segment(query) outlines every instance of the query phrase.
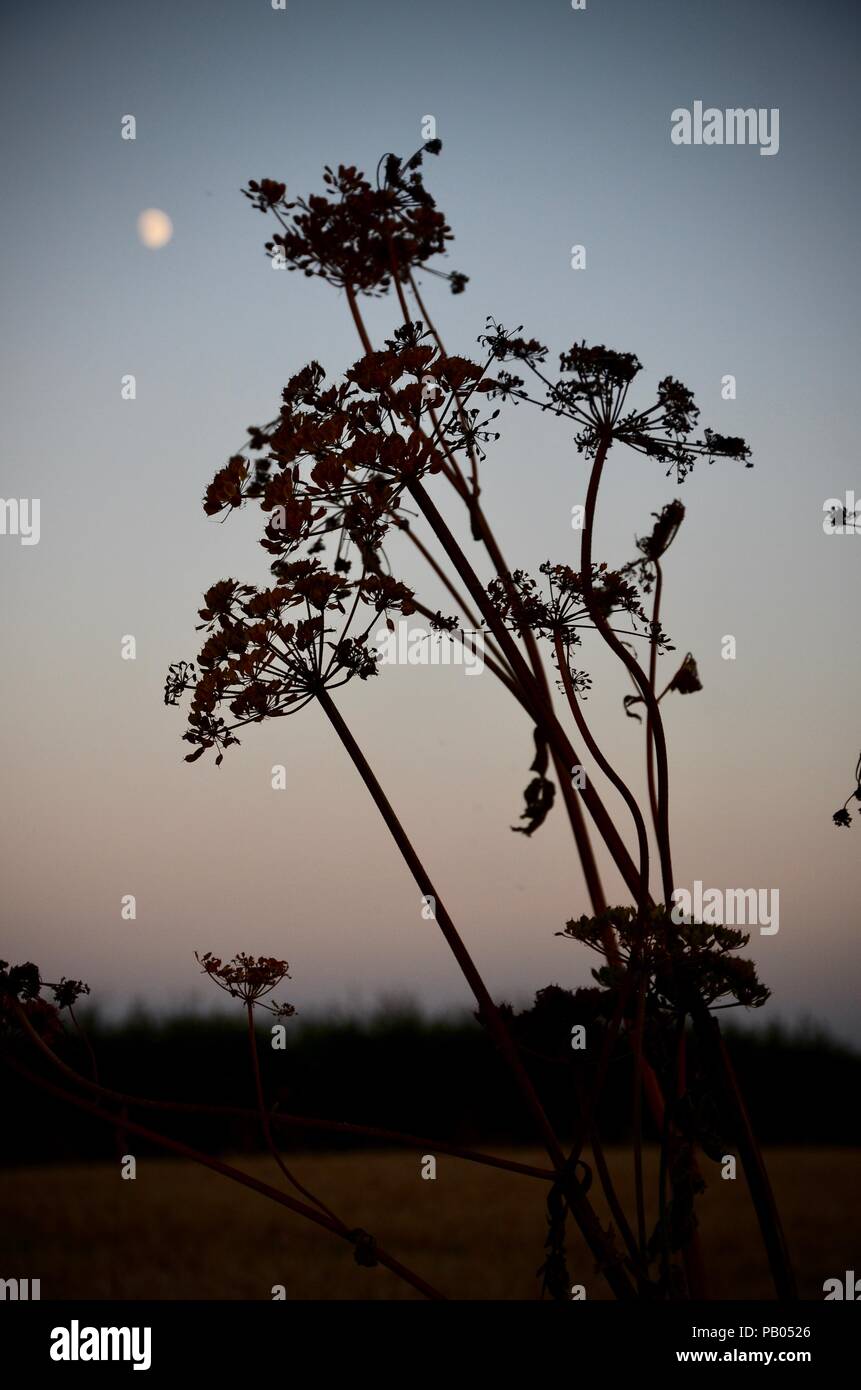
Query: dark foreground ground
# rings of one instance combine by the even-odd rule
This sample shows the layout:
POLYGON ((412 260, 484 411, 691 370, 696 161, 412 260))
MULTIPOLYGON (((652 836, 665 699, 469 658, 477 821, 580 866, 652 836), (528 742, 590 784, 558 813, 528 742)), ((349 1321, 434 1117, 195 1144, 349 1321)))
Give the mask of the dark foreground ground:
MULTIPOLYGON (((270 1299, 273 1285, 284 1284, 289 1299, 403 1299, 417 1296, 385 1269, 357 1267, 346 1244, 259 1196, 194 1165, 167 1159, 141 1158, 135 1181, 121 1180, 118 1162, 9 1169, 0 1175, 0 1257, 3 1277, 40 1278, 42 1298, 161 1299, 270 1299)), ((545 1184, 440 1156, 435 1181, 421 1179, 421 1154, 377 1151, 295 1155, 293 1171, 349 1223, 372 1232, 387 1248, 450 1297, 461 1299, 535 1299, 540 1288, 535 1274, 543 1258, 545 1184)), ((776 1148, 766 1155, 804 1299, 822 1299, 824 1280, 861 1267, 861 1206, 856 1199, 859 1150, 776 1148)), ((714 1298, 770 1298, 771 1287, 743 1177, 723 1182, 712 1167, 708 1190, 700 1204, 702 1240, 714 1298)), ((606 1298, 606 1290, 574 1228, 569 1231, 568 1261, 572 1282, 584 1284, 588 1298, 606 1298)), ((607 1154, 625 1208, 633 1209, 630 1150, 614 1149, 607 1154)), ((245 1154, 235 1163, 276 1186, 282 1181, 271 1159, 245 1154)), ((543 1167, 538 1151, 518 1149, 508 1155, 543 1167)), ((655 1188, 656 1152, 647 1153, 649 1188, 655 1188)), ((609 1220, 598 1193, 592 1193, 603 1220, 609 1220)))

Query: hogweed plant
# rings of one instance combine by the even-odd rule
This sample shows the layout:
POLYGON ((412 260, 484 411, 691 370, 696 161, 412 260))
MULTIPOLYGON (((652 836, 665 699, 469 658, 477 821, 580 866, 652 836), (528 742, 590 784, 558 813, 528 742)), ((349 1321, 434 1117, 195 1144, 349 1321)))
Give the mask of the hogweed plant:
POLYGON ((137 1107, 180 1109, 178 1104, 115 1093, 70 1068, 58 1053, 58 1009, 70 999, 44 1002, 35 966, 2 973, 9 1065, 94 1115, 140 1135, 242 1182, 353 1244, 360 1264, 384 1264, 429 1298, 444 1296, 298 1182, 282 1158, 274 1132, 293 1127, 364 1134, 519 1173, 547 1186, 545 1255, 536 1292, 570 1298, 565 1223, 573 1219, 592 1253, 596 1271, 620 1300, 707 1297, 707 1252, 701 1251, 696 1216, 708 1169, 735 1151, 744 1167, 778 1298, 794 1298, 794 1280, 768 1178, 717 1018, 718 1009, 762 1006, 769 993, 742 952, 750 938, 732 927, 675 919, 665 698, 701 690, 695 657, 689 652, 661 687, 659 661, 675 649, 661 625, 665 559, 686 514, 677 498, 663 506, 629 564, 614 570, 592 553, 600 488, 609 466, 630 450, 656 462, 679 485, 701 460, 752 464, 745 441, 702 429, 691 391, 669 374, 648 391, 637 356, 579 342, 561 352, 554 369, 547 346, 490 320, 473 357, 449 354, 424 302, 418 276, 432 273, 461 294, 467 277, 429 264, 445 255, 453 234, 422 179, 423 158, 441 149, 434 140, 406 161, 384 155, 372 182, 354 168, 325 169, 322 194, 291 200, 281 181, 250 181, 244 196, 277 226, 266 246, 268 256, 342 291, 362 351, 339 379, 313 360, 287 381, 276 418, 248 430, 248 443, 218 470, 205 492, 204 510, 214 518, 248 506, 259 508, 273 583, 264 589, 228 577, 211 585, 199 613, 204 640, 195 660, 170 666, 165 703, 187 702, 187 762, 211 755, 219 765, 244 726, 320 707, 373 800, 473 994, 478 1018, 510 1072, 549 1160, 544 1169, 416 1136, 286 1114, 266 1104, 255 1040, 255 1008, 289 1019, 293 1007, 265 1002, 287 976, 287 962, 241 954, 227 964, 207 953, 198 958, 202 970, 246 1010, 257 1122, 282 1177, 300 1196, 275 1188, 130 1119, 137 1107), (479 630, 484 637, 486 666, 522 709, 535 751, 517 832, 535 835, 560 799, 592 910, 560 927, 556 935, 599 956, 592 988, 540 990, 531 1009, 519 1012, 493 1000, 444 899, 349 727, 340 688, 381 675, 372 633, 416 612, 454 643, 479 630), (482 468, 510 408, 533 408, 559 418, 587 467, 588 481, 578 552, 546 560, 536 577, 507 563, 482 504, 482 468), (632 682, 623 712, 643 724, 648 800, 642 806, 611 751, 600 746, 586 713, 587 696, 600 694, 584 662, 596 642, 608 648, 632 682), (608 1070, 623 1058, 630 1063, 634 1211, 624 1211, 607 1165, 597 1117, 608 1070), (565 1068, 570 1084, 572 1142, 565 1142, 544 1108, 536 1056, 565 1068), (642 1136, 646 1109, 661 1142, 656 1225, 647 1226, 642 1136), (362 298, 388 295, 397 320, 381 346, 372 344, 362 311, 362 298), (631 896, 628 904, 608 903, 592 844, 601 839, 631 896), (584 767, 579 747, 625 802, 622 816, 611 815, 591 774, 575 787, 571 769, 584 767), (474 563, 437 505, 449 489, 463 506, 465 530, 482 558, 474 563), (444 584, 454 611, 444 615, 422 599, 423 566, 444 584), (397 536, 410 540, 417 574, 393 574, 387 541, 397 536), (605 1228, 589 1196, 595 1177, 613 1218, 605 1228), (27 1043, 57 1072, 50 1080, 21 1056, 27 1043), (577 1027, 589 1041, 583 1049, 570 1045, 577 1027))

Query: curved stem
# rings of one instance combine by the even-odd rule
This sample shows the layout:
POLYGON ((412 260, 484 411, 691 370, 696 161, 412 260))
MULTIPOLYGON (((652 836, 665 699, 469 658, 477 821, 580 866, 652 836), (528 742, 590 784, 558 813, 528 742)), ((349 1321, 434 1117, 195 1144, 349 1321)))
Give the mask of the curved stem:
POLYGON ((615 1190, 597 1130, 593 1125, 590 1135, 590 1145, 592 1154, 602 1187, 609 1207, 627 1248, 633 1265, 641 1282, 647 1282, 648 1276, 641 1253, 638 1249, 637 1243, 615 1190))
MULTIPOLYGON (((494 635, 529 703, 531 717, 541 728, 548 742, 568 769, 581 762, 531 671, 440 513, 419 480, 412 479, 409 485, 410 492, 437 535, 469 593, 494 635)), ((639 872, 594 787, 588 783, 579 798, 574 798, 571 805, 578 845, 591 900, 597 914, 605 910, 606 901, 580 807, 581 799, 589 811, 633 896, 638 897, 640 880, 639 872)), ((609 957, 614 963, 618 963, 618 951, 613 940, 609 945, 609 957)))
POLYGON ((638 1240, 641 1256, 645 1261, 647 1244, 642 1154, 642 1092, 643 1030, 648 976, 644 973, 638 988, 635 1026, 633 1031, 634 1051, 633 1096, 633 1132, 634 1166, 638 1240))
POLYGON ((755 1136, 729 1053, 717 1022, 698 995, 690 1003, 689 1012, 705 1054, 712 1064, 713 1074, 723 1076, 726 1098, 738 1121, 735 1137, 744 1168, 763 1238, 775 1287, 779 1298, 785 1300, 795 1300, 798 1296, 788 1248, 764 1160, 755 1136))
POLYGON ((345 287, 345 291, 349 307, 364 350, 367 355, 373 355, 373 348, 358 307, 355 292, 348 283, 345 287))
POLYGON ((597 601, 592 578, 592 540, 598 491, 610 441, 605 436, 598 445, 588 485, 581 545, 581 577, 584 595, 593 623, 611 649, 631 673, 645 701, 652 720, 658 775, 658 838, 664 901, 668 906, 672 902, 674 889, 669 831, 668 763, 665 736, 659 707, 647 677, 634 656, 612 631, 597 601))
MULTIPOLYGON (((159 1147, 191 1160, 263 1195, 354 1245, 354 1234, 342 1223, 331 1219, 316 1209, 255 1178, 250 1175, 200 1151, 131 1120, 124 1119, 124 1128, 159 1147)), ((116 1125, 116 1117, 95 1104, 65 1091, 33 1073, 19 1064, 9 1062, 11 1066, 29 1081, 47 1093, 103 1121, 112 1127, 116 1125)), ((444 1300, 445 1296, 374 1242, 374 1254, 377 1261, 429 1299, 444 1300)))
MULTIPOLYGON (((431 332, 440 353, 447 357, 446 351, 440 335, 426 309, 411 271, 407 270, 408 277, 411 289, 421 313, 431 332)), ((478 462, 474 448, 470 443, 468 447, 471 470, 472 496, 477 499, 479 493, 478 462)), ((466 433, 466 422, 463 407, 456 387, 453 392, 456 409, 462 430, 466 433)), ((408 311, 402 303, 402 309, 409 322, 408 311)))
MULTIPOLYGON (((554 762, 560 781, 572 831, 581 861, 594 913, 599 914, 606 911, 607 904, 600 875, 580 803, 570 785, 570 769, 576 761, 563 770, 559 749, 554 752, 554 762)), ((477 498, 470 508, 474 532, 481 538, 499 576, 504 582, 516 616, 522 616, 522 607, 515 587, 510 579, 510 572, 477 498)), ((550 719, 554 719, 550 690, 535 636, 528 624, 523 621, 521 628, 529 662, 540 699, 550 719)), ((612 929, 608 926, 601 934, 605 953, 610 964, 619 964, 618 948, 612 929)))
MULTIPOLYGON (((564 1153, 497 1007, 489 993, 436 888, 351 732, 325 689, 321 687, 317 693, 318 699, 371 795, 423 896, 435 899, 435 919, 479 1005, 479 1015, 506 1061, 555 1167, 561 1172, 565 1165, 564 1153)), ((594 1255, 601 1261, 604 1275, 618 1298, 631 1298, 633 1291, 623 1270, 608 1260, 607 1240, 595 1214, 573 1176, 565 1184, 566 1197, 581 1230, 594 1255)))
POLYGON ((649 848, 646 827, 637 801, 625 783, 605 757, 591 733, 578 700, 560 635, 556 633, 554 637, 554 649, 566 696, 579 731, 589 751, 601 769, 623 797, 633 817, 638 839, 640 859, 640 892, 638 896, 638 905, 644 922, 648 913, 649 893, 649 848))
MULTIPOLYGON (((369 1126, 303 1116, 269 1110, 266 1115, 270 1124, 276 1128, 294 1128, 373 1139, 431 1152, 440 1152, 459 1159, 551 1182, 556 1180, 556 1171, 544 1169, 453 1145, 445 1141, 369 1126)), ((30 1038, 56 1069, 83 1088, 122 1105, 172 1112, 244 1119, 259 1118, 259 1112, 242 1107, 224 1106, 144 1097, 115 1090, 90 1080, 61 1060, 34 1029, 19 1004, 17 1017, 30 1038)))
POLYGON ((328 1206, 312 1192, 303 1186, 287 1167, 282 1158, 273 1139, 263 1092, 261 1074, 254 1025, 252 1001, 248 1000, 246 1005, 250 1046, 258 1107, 258 1112, 265 1141, 268 1148, 280 1170, 290 1183, 303 1195, 334 1221, 340 1221, 328 1206))
MULTIPOLYGON (((649 684, 654 694, 656 688, 657 662, 657 634, 659 630, 660 609, 663 584, 663 576, 660 561, 655 560, 655 589, 652 616, 652 632, 649 667, 649 684)), ((651 709, 647 709, 646 723, 648 791, 652 818, 656 835, 659 833, 659 822, 658 801, 655 780, 654 755, 654 730, 651 709)))
MULTIPOLYGON (((397 518, 394 513, 390 513, 401 532, 407 536, 440 580, 462 610, 474 630, 479 630, 481 624, 463 596, 454 585, 445 571, 422 541, 416 536, 408 521, 397 518)), ((502 666, 508 666, 491 638, 487 636, 486 641, 497 663, 502 666)), ((506 682, 511 684, 510 672, 506 682)), ((431 610, 423 610, 427 613, 431 610)))
MULTIPOLYGON (((507 667, 500 664, 485 651, 483 658, 484 664, 509 691, 528 713, 528 708, 520 690, 509 673, 507 667)), ((430 621, 437 616, 428 606, 420 602, 414 597, 412 601, 415 610, 430 621)), ((465 647, 465 632, 459 628, 453 630, 449 635, 453 640, 457 637, 465 647)))

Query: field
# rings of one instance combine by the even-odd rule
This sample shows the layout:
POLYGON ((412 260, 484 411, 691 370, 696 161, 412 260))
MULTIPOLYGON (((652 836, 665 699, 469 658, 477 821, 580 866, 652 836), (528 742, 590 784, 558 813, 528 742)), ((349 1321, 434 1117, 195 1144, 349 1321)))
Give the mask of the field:
MULTIPOLYGON (((0 1177, 0 1256, 3 1276, 41 1278, 42 1299, 270 1299, 273 1285, 285 1285, 287 1299, 400 1299, 418 1296, 383 1268, 359 1268, 346 1244, 261 1197, 199 1167, 175 1160, 141 1159, 134 1182, 120 1179, 119 1163, 6 1169, 0 1177)), ((440 1156, 435 1180, 422 1180, 420 1154, 399 1152, 300 1154, 292 1160, 293 1171, 348 1222, 372 1232, 392 1252, 454 1299, 535 1299, 540 1285, 534 1274, 543 1260, 546 1184, 440 1156)), ((766 1156, 804 1299, 821 1299, 823 1280, 861 1266, 861 1209, 855 1198, 858 1150, 785 1148, 771 1150, 766 1156)), ((743 1178, 725 1182, 710 1164, 709 1189, 700 1204, 702 1238, 713 1298, 770 1298, 770 1283, 743 1178)), ((608 1296, 573 1225, 569 1223, 568 1261, 572 1282, 584 1284, 588 1299, 608 1296)), ((607 1156, 624 1206, 632 1210, 631 1154, 610 1150, 607 1156)), ((271 1159, 253 1156, 235 1162, 276 1186, 281 1180, 271 1159)), ((509 1156, 543 1167, 539 1152, 518 1150, 509 1156)), ((657 1154, 646 1154, 649 1188, 654 1188, 657 1154)), ((595 1188, 591 1194, 605 1224, 610 1220, 595 1188)))

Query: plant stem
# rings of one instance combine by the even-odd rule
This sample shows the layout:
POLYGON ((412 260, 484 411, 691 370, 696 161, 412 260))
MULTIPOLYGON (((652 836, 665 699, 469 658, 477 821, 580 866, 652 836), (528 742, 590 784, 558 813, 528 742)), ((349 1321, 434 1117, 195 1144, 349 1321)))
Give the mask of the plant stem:
MULTIPOLYGON (((662 569, 659 560, 655 560, 655 588, 652 618, 652 637, 649 667, 649 685, 654 695, 656 687, 657 663, 657 642, 656 637, 658 629, 663 583, 662 569)), ((652 714, 650 707, 647 711, 646 728, 647 752, 647 774, 649 799, 652 817, 656 835, 659 835, 659 822, 658 801, 655 780, 654 755, 654 731, 652 714)))
POLYGON ((581 545, 581 576, 585 601, 593 623, 611 649, 624 664, 635 680, 643 696, 652 719, 658 771, 658 842, 661 864, 664 901, 668 906, 672 900, 674 889, 669 830, 669 809, 668 764, 665 735, 659 707, 648 679, 635 658, 613 632, 598 604, 592 578, 592 541, 598 491, 611 437, 605 436, 598 445, 589 480, 581 545))
POLYGON ((780 1300, 795 1301, 798 1296, 790 1257, 779 1214, 761 1151, 756 1139, 734 1069, 717 1021, 697 995, 692 1001, 689 1009, 698 1039, 715 1075, 724 1078, 725 1096, 737 1120, 735 1139, 741 1157, 763 1238, 776 1291, 780 1300))
MULTIPOLYGON (((533 667, 531 673, 462 551, 418 479, 413 479, 409 486, 411 491, 501 647, 532 708, 536 700, 540 713, 531 715, 537 724, 547 723, 550 744, 554 749, 554 759, 594 911, 601 914, 607 906, 579 800, 566 792, 567 782, 558 769, 579 764, 579 760, 555 717, 533 634, 525 627, 524 637, 533 667)), ((589 785, 584 790, 583 798, 629 889, 636 898, 638 894, 636 869, 616 828, 594 789, 589 785)), ((507 578, 507 569, 478 503, 476 490, 470 505, 474 533, 484 541, 499 576, 505 582, 507 578)), ((371 354, 373 349, 352 288, 347 286, 347 299, 365 354, 371 354)), ((605 951, 611 964, 619 964, 618 950, 611 930, 607 928, 604 934, 605 951)), ((444 351, 439 336, 431 325, 440 351, 444 351)), ((457 472, 456 460, 450 455, 457 472)))
MULTIPOLYGON (((551 1182, 556 1181, 556 1172, 463 1148, 435 1138, 420 1137, 392 1130, 297 1115, 285 1112, 267 1111, 268 1123, 276 1128, 297 1128, 373 1139, 431 1152, 441 1152, 460 1159, 551 1182)), ((60 1059, 33 1028, 22 1009, 18 1005, 18 1019, 32 1041, 57 1070, 85 1089, 122 1105, 172 1112, 244 1119, 259 1118, 259 1111, 240 1107, 207 1105, 199 1103, 145 1097, 118 1091, 92 1081, 60 1059)))
MULTIPOLYGON (((527 698, 531 716, 559 755, 563 765, 569 769, 580 761, 549 704, 545 702, 534 676, 447 525, 429 495, 417 479, 409 483, 410 492, 435 532, 472 598, 493 633, 502 652, 508 661, 527 698)), ((585 804, 635 899, 639 896, 640 875, 609 815, 591 784, 587 783, 580 798, 573 799, 577 840, 591 901, 596 912, 604 911, 606 901, 580 807, 580 799, 585 804)), ((614 942, 608 947, 611 961, 618 964, 618 953, 614 942)))
MULTIPOLYGON (((423 896, 434 899, 436 920, 479 1006, 479 1015, 507 1063, 555 1167, 561 1172, 565 1166, 565 1155, 501 1016, 441 899, 437 890, 349 728, 326 690, 320 686, 317 697, 377 806, 423 896)), ((623 1269, 608 1261, 607 1239, 594 1212, 573 1176, 565 1185, 566 1199, 591 1250, 602 1265, 602 1270, 617 1298, 631 1298, 633 1291, 623 1269)))
POLYGON ((591 733, 577 698, 560 635, 554 635, 554 649, 566 696, 579 731, 589 751, 601 769, 623 797, 633 817, 637 834, 640 858, 640 892, 638 896, 638 903, 643 923, 649 915, 649 845, 645 824, 638 804, 630 790, 606 758, 591 733))
POLYGON ((302 1185, 285 1164, 272 1137, 267 1109, 265 1102, 254 1026, 253 1009, 253 1001, 247 1000, 246 1004, 249 1038, 259 1116, 265 1141, 268 1148, 280 1170, 290 1183, 304 1196, 334 1221, 340 1221, 329 1207, 311 1191, 302 1185))
POLYGON ((647 1241, 642 1157, 642 1087, 643 1031, 647 984, 645 970, 638 989, 634 1041, 633 1106, 633 1133, 634 1165, 638 1239, 641 1257, 645 1262, 647 1253, 647 1241))
MULTIPOLYGON (((124 1120, 124 1126, 127 1130, 164 1149, 191 1160, 257 1192, 354 1245, 353 1235, 344 1224, 244 1172, 200 1151, 131 1120, 124 1120)), ((65 1091, 17 1063, 10 1064, 29 1081, 55 1097, 103 1121, 112 1127, 116 1126, 116 1117, 95 1104, 65 1091)), ((377 1261, 430 1300, 444 1300, 445 1296, 374 1242, 374 1254, 377 1261)))

